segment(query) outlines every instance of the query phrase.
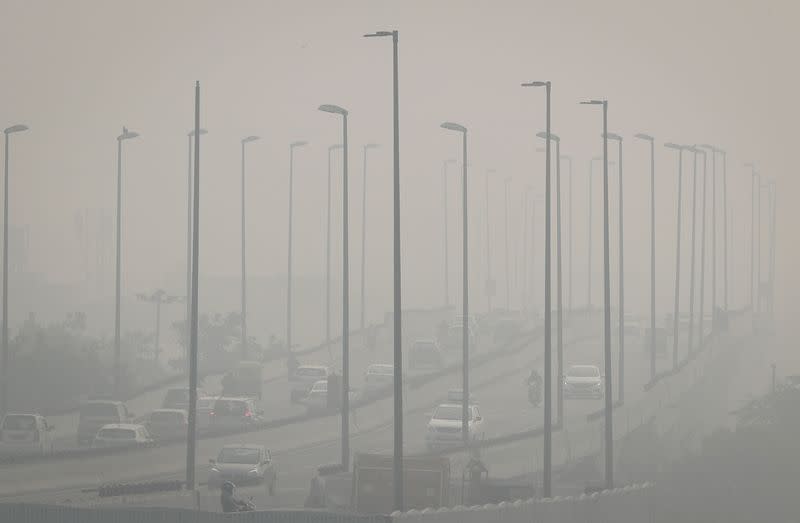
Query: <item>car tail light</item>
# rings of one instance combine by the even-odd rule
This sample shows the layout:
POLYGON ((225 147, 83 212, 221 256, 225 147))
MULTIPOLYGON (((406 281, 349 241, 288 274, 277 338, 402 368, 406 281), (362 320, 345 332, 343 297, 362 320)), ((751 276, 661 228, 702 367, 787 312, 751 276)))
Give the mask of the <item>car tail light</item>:
POLYGON ((215 413, 212 409, 210 412, 209 410, 209 416, 212 417, 216 414, 215 413))
POLYGON ((249 409, 244 411, 244 416, 248 418, 252 417, 252 413, 249 409))

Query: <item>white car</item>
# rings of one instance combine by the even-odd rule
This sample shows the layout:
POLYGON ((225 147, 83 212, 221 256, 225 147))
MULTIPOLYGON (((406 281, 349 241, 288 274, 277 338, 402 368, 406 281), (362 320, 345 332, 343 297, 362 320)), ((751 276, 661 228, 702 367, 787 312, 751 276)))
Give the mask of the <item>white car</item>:
POLYGON ((208 489, 218 488, 224 481, 230 481, 237 485, 249 483, 266 483, 269 494, 274 496, 277 478, 276 469, 271 459, 270 451, 262 445, 238 444, 231 444, 223 446, 216 459, 209 460, 211 465, 208 477, 208 489))
POLYGON ((54 446, 51 435, 54 427, 48 424, 45 418, 36 414, 10 413, 4 417, 0 426, 0 455, 44 455, 52 453, 54 446))
POLYGON ((139 424, 124 424, 107 424, 100 428, 94 438, 92 445, 93 448, 128 447, 140 447, 153 445, 154 441, 146 427, 139 424))
POLYGON ((567 370, 563 378, 563 394, 564 398, 590 398, 599 399, 603 398, 603 378, 598 367, 593 365, 572 365, 567 370))
POLYGON ((394 380, 394 366, 391 364, 371 364, 368 367, 364 375, 364 392, 368 394, 379 390, 392 388, 394 380))
MULTIPOLYGON (((462 435, 462 405, 453 403, 448 403, 437 406, 428 424, 426 438, 427 449, 432 452, 444 448, 462 445, 463 440, 462 435)), ((469 405, 468 410, 468 424, 469 438, 473 441, 485 438, 485 424, 477 405, 469 405)))
POLYGON ((290 385, 290 400, 294 402, 306 396, 314 384, 318 381, 327 379, 332 373, 331 369, 327 366, 313 365, 304 365, 298 367, 289 379, 290 385))

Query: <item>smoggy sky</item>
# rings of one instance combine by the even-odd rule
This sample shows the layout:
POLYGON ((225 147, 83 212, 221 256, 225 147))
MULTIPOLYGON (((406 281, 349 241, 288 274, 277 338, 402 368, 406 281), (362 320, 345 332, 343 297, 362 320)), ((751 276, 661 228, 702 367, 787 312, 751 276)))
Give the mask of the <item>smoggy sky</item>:
MULTIPOLYGON (((350 110, 351 252, 354 282, 360 270, 362 144, 375 141, 383 147, 370 152, 367 201, 368 283, 391 303, 391 41, 361 38, 366 31, 400 30, 401 158, 405 301, 410 305, 438 303, 442 298, 442 160, 461 155, 459 137, 438 127, 448 119, 468 126, 475 303, 483 308, 485 213, 484 177, 487 167, 498 170, 490 182, 490 230, 500 302, 504 296, 503 178, 511 176, 511 244, 519 243, 519 204, 526 184, 543 193, 544 158, 534 133, 544 130, 544 91, 519 87, 523 81, 549 80, 553 82, 552 130, 563 138, 562 153, 573 155, 575 302, 585 303, 588 158, 601 152, 601 111, 577 104, 584 98, 608 98, 610 130, 624 135, 626 290, 631 308, 644 314, 649 294, 649 148, 632 135, 643 131, 657 136, 656 163, 659 310, 671 309, 674 266, 677 154, 660 146, 667 141, 716 144, 728 151, 731 306, 739 306, 749 298, 750 175, 743 163, 755 160, 764 176, 778 181, 778 309, 795 314, 800 280, 792 270, 800 260, 792 236, 797 222, 794 150, 798 141, 797 4, 791 1, 564 1, 403 1, 64 1, 3 0, 0 10, 1 126, 26 122, 32 131, 12 137, 10 222, 30 227, 30 268, 57 282, 80 281, 85 270, 73 225, 76 210, 115 215, 116 137, 123 123, 143 136, 125 144, 123 184, 124 293, 161 286, 180 292, 185 270, 187 134, 193 124, 193 85, 199 79, 202 90, 202 126, 210 130, 201 147, 201 270, 205 275, 238 277, 240 266, 240 138, 255 133, 263 139, 247 146, 248 273, 253 277, 285 274, 289 142, 302 139, 311 143, 295 157, 296 273, 317 278, 323 272, 327 147, 341 139, 339 119, 315 110, 322 103, 338 104, 350 110)), ((460 180, 451 166, 449 184, 451 286, 454 297, 460 276, 460 180)), ((334 178, 335 272, 340 269, 339 169, 334 178)), ((687 154, 684 165, 684 234, 688 234, 691 162, 687 154)), ((612 172, 612 262, 616 263, 617 173, 612 172)), ((600 199, 596 199, 594 259, 600 264, 600 199)), ((602 296, 598 275, 595 302, 602 296)), ((542 238, 539 209, 536 236, 542 238)))

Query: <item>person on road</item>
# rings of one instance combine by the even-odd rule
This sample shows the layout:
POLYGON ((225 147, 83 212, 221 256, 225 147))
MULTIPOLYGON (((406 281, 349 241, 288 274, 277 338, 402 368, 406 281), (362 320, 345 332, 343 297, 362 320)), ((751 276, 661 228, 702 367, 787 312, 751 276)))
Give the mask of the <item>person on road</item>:
POLYGON ((528 396, 529 400, 533 405, 537 405, 541 401, 542 381, 543 381, 541 375, 533 368, 526 380, 528 388, 528 396))
POLYGON ((225 513, 246 511, 250 509, 250 504, 245 501, 237 499, 234 494, 235 486, 232 482, 227 481, 221 485, 221 503, 222 509, 225 513))

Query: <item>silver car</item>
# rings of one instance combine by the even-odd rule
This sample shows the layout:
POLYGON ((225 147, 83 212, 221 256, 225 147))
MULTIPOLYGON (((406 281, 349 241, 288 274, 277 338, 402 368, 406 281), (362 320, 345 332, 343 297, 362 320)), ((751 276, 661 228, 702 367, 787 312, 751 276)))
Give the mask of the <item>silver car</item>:
POLYGON ((270 495, 274 495, 277 481, 277 472, 274 464, 271 459, 270 451, 262 445, 244 444, 231 444, 223 446, 216 459, 209 460, 211 465, 208 478, 208 489, 219 488, 225 481, 230 481, 237 485, 252 483, 265 483, 270 495))
POLYGON ((603 378, 598 367, 593 365, 573 365, 568 368, 563 378, 563 394, 564 398, 580 398, 599 399, 603 398, 603 378))

